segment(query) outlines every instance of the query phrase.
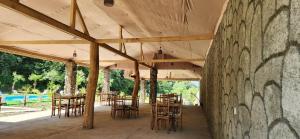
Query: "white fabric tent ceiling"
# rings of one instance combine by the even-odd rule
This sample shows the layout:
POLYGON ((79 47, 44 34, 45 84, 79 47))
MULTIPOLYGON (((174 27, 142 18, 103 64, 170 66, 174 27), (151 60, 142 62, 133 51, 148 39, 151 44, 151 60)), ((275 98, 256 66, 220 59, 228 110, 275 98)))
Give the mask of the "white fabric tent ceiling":
MULTIPOLYGON (((102 0, 77 0, 78 5, 84 17, 85 22, 92 37, 99 39, 106 38, 119 38, 119 25, 123 26, 125 30, 123 36, 126 37, 139 37, 170 36, 198 35, 202 34, 213 33, 221 13, 225 0, 133 0, 115 0, 115 5, 112 7, 105 7, 102 0)), ((22 15, 4 7, 0 7, 0 40, 51 40, 78 39, 72 36, 22 15)), ((206 53, 210 44, 210 40, 200 41, 157 43, 145 43, 143 49, 146 55, 145 59, 152 59, 153 54, 162 47, 163 52, 178 58, 183 58, 187 59, 196 58, 205 58, 206 53)), ((20 0, 21 3, 49 16, 65 24, 69 25, 70 9, 70 0, 20 0)), ((70 59, 74 50, 76 50, 77 54, 76 60, 85 60, 87 63, 89 59, 89 45, 84 45, 19 45, 15 47, 39 53, 70 59)), ((104 49, 100 49, 100 60, 122 60, 124 58, 104 49)), ((127 54, 133 57, 139 58, 140 53, 139 44, 130 43, 126 44, 127 54)), ((199 78, 197 74, 191 74, 187 71, 183 71, 182 75, 192 78, 192 77, 199 78)), ((82 32, 79 22, 79 18, 77 18, 76 28, 82 32)), ((99 64, 105 67, 116 63, 102 63, 99 64)), ((204 62, 193 62, 194 65, 203 66, 204 62)), ((117 49, 119 44, 108 44, 117 49)), ((164 72, 161 77, 166 77, 164 72)))

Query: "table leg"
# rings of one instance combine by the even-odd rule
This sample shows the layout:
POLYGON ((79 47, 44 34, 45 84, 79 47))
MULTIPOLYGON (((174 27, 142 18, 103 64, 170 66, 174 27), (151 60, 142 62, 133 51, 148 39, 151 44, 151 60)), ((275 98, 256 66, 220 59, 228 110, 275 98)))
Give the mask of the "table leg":
POLYGON ((69 113, 70 103, 70 99, 68 99, 67 114, 67 117, 69 117, 69 113))

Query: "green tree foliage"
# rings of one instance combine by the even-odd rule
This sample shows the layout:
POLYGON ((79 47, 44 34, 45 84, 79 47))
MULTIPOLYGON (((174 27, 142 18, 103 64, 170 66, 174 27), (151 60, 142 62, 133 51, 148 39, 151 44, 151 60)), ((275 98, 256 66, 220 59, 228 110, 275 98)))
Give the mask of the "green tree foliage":
POLYGON ((31 81, 33 81, 33 88, 36 89, 37 83, 37 82, 42 80, 43 78, 43 76, 41 75, 36 74, 32 73, 29 77, 28 79, 31 81))
POLYGON ((172 90, 173 92, 172 88, 173 90, 173 86, 175 82, 173 81, 166 81, 162 80, 164 81, 158 81, 158 86, 159 90, 158 88, 160 94, 166 94, 173 93, 172 90))
POLYGON ((133 91, 134 81, 126 78, 124 78, 124 71, 122 70, 113 70, 112 72, 111 70, 110 79, 111 77, 110 82, 110 90, 112 91, 116 91, 123 92, 128 95, 131 95, 133 91))
POLYGON ((21 81, 25 81, 25 77, 24 79, 23 75, 20 75, 15 72, 13 72, 13 77, 12 90, 13 92, 15 89, 15 84, 21 81))
POLYGON ((189 81, 158 81, 158 93, 160 94, 164 94, 175 93, 179 95, 181 94, 182 95, 185 102, 186 103, 192 104, 196 104, 198 100, 197 95, 197 94, 199 91, 198 87, 191 82, 189 81))
POLYGON ((87 78, 85 76, 84 72, 82 70, 78 70, 77 72, 76 79, 76 89, 77 91, 79 87, 83 85, 81 84, 86 84, 87 80, 87 78))

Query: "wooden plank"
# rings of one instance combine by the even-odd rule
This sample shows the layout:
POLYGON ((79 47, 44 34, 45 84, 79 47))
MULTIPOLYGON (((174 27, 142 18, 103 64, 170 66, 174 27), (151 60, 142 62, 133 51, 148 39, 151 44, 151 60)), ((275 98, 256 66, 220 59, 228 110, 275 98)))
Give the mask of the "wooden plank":
POLYGON ((88 81, 86 98, 85 103, 85 109, 83 119, 83 128, 90 129, 94 128, 93 127, 94 119, 94 106, 96 90, 97 86, 97 82, 99 73, 99 48, 96 43, 92 43, 90 46, 90 61, 89 72, 88 81))
MULTIPOLYGON (((60 22, 52 18, 33 9, 27 6, 15 1, 7 0, 1 0, 0 3, 2 6, 9 8, 18 12, 24 15, 34 19, 41 22, 58 29, 64 32, 78 37, 90 42, 95 43, 96 41, 94 38, 71 27, 60 22)), ((134 58, 122 53, 116 49, 104 43, 99 43, 100 46, 110 51, 120 55, 126 58, 131 60, 136 61, 134 58)), ((143 63, 139 63, 147 67, 152 67, 148 65, 143 63)))
MULTIPOLYGON (((122 44, 122 42, 125 43, 132 43, 151 42, 162 42, 181 41, 193 41, 202 40, 200 39, 199 39, 201 35, 196 35, 194 36, 176 36, 158 37, 154 37, 136 38, 131 38, 113 39, 96 39, 96 42, 101 43, 117 43, 122 44), (172 39, 169 39, 170 38, 172 39)), ((88 44, 91 42, 84 40, 32 40, 10 41, 2 41, 4 40, 0 41, 0 44, 4 45, 13 44, 88 44)), ((209 38, 208 40, 210 40, 209 38)), ((121 45, 120 46, 121 48, 121 45)))
POLYGON ((54 56, 43 54, 37 53, 39 52, 34 52, 22 49, 12 46, 8 46, 0 45, 0 51, 3 52, 13 54, 29 57, 45 60, 57 62, 62 62, 64 63, 68 61, 69 59, 62 58, 60 57, 54 56))
POLYGON ((199 78, 157 78, 157 80, 162 80, 175 81, 198 81, 201 79, 199 78))
POLYGON ((29 7, 18 2, 13 1, 9 0, 1 0, 0 3, 2 6, 9 8, 22 14, 29 17, 53 27, 58 29, 66 33, 73 35, 91 42, 95 42, 95 39, 90 36, 83 33, 73 28, 58 21, 48 16, 33 9, 29 7))
POLYGON ((88 44, 91 42, 84 40, 31 40, 15 41, 6 41, 0 40, 0 45, 20 45, 29 44, 36 45, 40 44, 40 45, 57 44, 88 44))
POLYGON ((86 25, 82 14, 78 6, 77 1, 75 4, 77 12, 81 22, 80 23, 83 30, 85 34, 89 35, 88 29, 86 25))
MULTIPOLYGON (((196 58, 194 59, 160 59, 144 60, 138 60, 139 63, 173 63, 188 62, 201 62, 205 60, 205 59, 200 58, 196 58)), ((126 60, 100 60, 101 64, 102 62, 105 63, 127 63, 132 62, 134 61, 126 60)), ((89 62, 86 60, 80 60, 77 62, 89 62)))
POLYGON ((74 29, 75 29, 76 21, 76 0, 71 0, 70 13, 70 27, 74 29))
POLYGON ((212 33, 208 33, 208 34, 197 35, 183 36, 175 36, 157 37, 152 37, 136 38, 132 38, 114 39, 97 39, 96 42, 101 43, 139 43, 144 42, 142 43, 159 42, 166 42, 183 41, 189 41, 206 40, 211 40, 213 39, 213 35, 212 33))

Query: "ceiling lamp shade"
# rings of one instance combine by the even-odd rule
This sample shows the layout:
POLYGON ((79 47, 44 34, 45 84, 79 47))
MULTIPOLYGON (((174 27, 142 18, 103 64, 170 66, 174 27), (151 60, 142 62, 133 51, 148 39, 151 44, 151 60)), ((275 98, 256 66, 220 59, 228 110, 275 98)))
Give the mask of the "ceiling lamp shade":
POLYGON ((114 0, 104 0, 104 5, 108 7, 112 7, 114 4, 114 0))

